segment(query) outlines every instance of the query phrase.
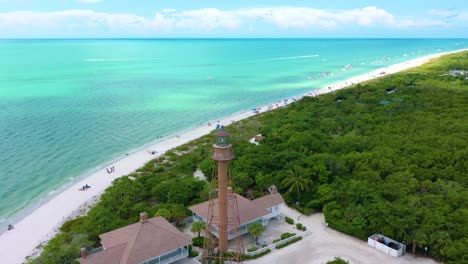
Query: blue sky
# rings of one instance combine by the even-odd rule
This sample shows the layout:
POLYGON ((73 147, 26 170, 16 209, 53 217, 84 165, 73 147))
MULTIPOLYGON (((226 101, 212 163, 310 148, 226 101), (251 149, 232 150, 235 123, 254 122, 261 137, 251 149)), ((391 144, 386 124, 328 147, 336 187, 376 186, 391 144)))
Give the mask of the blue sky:
POLYGON ((151 0, 0 0, 0 38, 33 38, 138 37, 323 37, 436 37, 468 38, 468 2, 464 0, 404 0, 387 1, 378 0, 370 1, 348 0, 304 1, 294 0, 284 1, 246 0, 223 1, 203 0, 192 1, 184 0, 158 1, 151 0))

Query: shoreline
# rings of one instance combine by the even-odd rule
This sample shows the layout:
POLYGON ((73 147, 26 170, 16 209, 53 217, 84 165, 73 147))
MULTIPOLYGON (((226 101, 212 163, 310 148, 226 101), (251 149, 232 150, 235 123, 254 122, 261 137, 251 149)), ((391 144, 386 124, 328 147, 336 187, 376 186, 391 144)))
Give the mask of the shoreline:
MULTIPOLYGON (((39 204, 17 222, 14 230, 0 233, 0 255, 2 255, 2 263, 20 263, 25 261, 27 256, 35 256, 42 251, 37 247, 54 237, 63 222, 86 213, 89 207, 96 203, 101 195, 112 183, 115 179, 131 173, 145 164, 149 161, 162 155, 167 151, 205 135, 215 129, 217 121, 210 120, 211 126, 200 124, 160 139, 155 140, 123 155, 110 162, 105 163, 101 166, 94 168, 82 175, 75 177, 76 181, 67 184, 48 200, 39 204), (86 184, 93 187, 85 191, 77 190, 86 184), (107 173, 105 168, 115 166, 115 172, 107 173), (148 154, 147 150, 157 151, 156 155, 148 154)), ((261 113, 285 106, 300 99, 305 96, 316 96, 342 89, 351 85, 370 80, 422 65, 432 59, 444 55, 468 50, 468 48, 454 51, 444 52, 428 55, 375 70, 327 86, 319 89, 312 90, 302 95, 296 96, 261 106, 258 110, 261 113), (383 70, 386 74, 380 74, 383 70)), ((219 119, 219 124, 227 125, 257 114, 249 110, 239 112, 219 119)))

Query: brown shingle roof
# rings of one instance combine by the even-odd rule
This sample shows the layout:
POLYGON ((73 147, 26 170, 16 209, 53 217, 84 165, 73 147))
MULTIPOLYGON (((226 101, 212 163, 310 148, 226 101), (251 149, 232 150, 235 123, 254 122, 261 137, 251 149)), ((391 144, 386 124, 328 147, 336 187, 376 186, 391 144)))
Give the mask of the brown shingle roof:
POLYGON ((266 208, 264 209, 270 208, 277 205, 284 203, 284 201, 282 197, 279 193, 271 193, 271 194, 261 197, 252 201, 255 204, 260 208, 266 208))
POLYGON ((260 135, 256 135, 255 137, 254 135, 254 140, 257 142, 265 138, 264 136, 260 135))
POLYGON ((79 261, 82 264, 114 264, 119 263, 120 260, 124 251, 127 246, 127 242, 122 244, 118 245, 111 248, 107 248, 104 250, 94 254, 89 255, 85 258, 80 258, 79 261))
POLYGON ((140 222, 105 233, 100 235, 101 243, 106 249, 98 253, 93 254, 83 259, 79 259, 81 264, 102 264, 107 263, 112 264, 116 263, 125 264, 135 264, 143 261, 163 254, 187 245, 191 243, 190 238, 181 232, 162 217, 149 218, 145 223, 140 222))
MULTIPOLYGON (((237 201, 239 212, 240 223, 241 225, 263 216, 269 214, 268 208, 283 203, 284 201, 280 194, 276 193, 267 195, 255 200, 251 201, 237 194, 235 194, 237 201)), ((190 207, 189 209, 206 220, 208 220, 208 213, 209 201, 190 207)), ((216 198, 214 203, 215 207, 213 210, 214 217, 216 217, 218 211, 217 207, 218 203, 216 198)), ((227 216, 231 218, 231 215, 227 216)))

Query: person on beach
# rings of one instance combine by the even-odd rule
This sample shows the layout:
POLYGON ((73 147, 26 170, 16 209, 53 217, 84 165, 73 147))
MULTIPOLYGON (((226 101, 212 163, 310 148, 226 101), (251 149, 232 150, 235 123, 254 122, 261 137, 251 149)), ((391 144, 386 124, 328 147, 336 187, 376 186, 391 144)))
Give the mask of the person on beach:
POLYGON ((85 186, 86 189, 90 188, 90 187, 87 183, 85 186))
POLYGON ((112 169, 106 168, 106 170, 108 174, 112 173, 112 169))
POLYGON ((9 224, 8 227, 8 229, 9 231, 14 229, 13 225, 9 224))
POLYGON ((82 186, 82 190, 85 191, 86 190, 85 186, 82 186))

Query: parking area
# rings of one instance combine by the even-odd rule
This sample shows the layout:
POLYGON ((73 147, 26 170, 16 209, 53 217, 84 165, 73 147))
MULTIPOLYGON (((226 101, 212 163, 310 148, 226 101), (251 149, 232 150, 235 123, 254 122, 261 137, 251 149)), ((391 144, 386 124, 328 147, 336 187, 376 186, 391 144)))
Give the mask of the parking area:
MULTIPOLYGON (((336 257, 340 257, 352 264, 373 264, 377 263, 382 264, 434 264, 438 263, 429 258, 421 257, 416 257, 410 254, 406 254, 398 258, 393 257, 377 250, 367 245, 367 241, 363 241, 336 231, 326 226, 323 213, 317 213, 310 216, 305 216, 290 208, 283 205, 282 212, 283 215, 294 219, 295 223, 299 222, 306 226, 310 234, 306 236, 300 241, 281 249, 275 249, 270 253, 255 260, 244 261, 247 263, 254 264, 261 264, 265 263, 272 264, 290 263, 313 264, 323 264, 336 257)), ((276 219, 272 219, 261 238, 265 243, 270 244, 286 232, 297 233, 296 226, 276 219)), ((256 246, 253 236, 249 234, 244 234, 243 241, 245 250, 252 247, 256 246)), ((190 232, 191 224, 187 224, 183 230, 183 232, 191 236, 195 235, 190 232)), ((230 248, 235 248, 235 241, 230 241, 230 248)))
POLYGON ((266 263, 270 264, 290 263, 313 264, 322 264, 337 257, 347 260, 351 264, 411 264, 415 263, 426 264, 435 264, 436 262, 430 258, 416 257, 410 254, 407 254, 398 258, 394 258, 367 245, 367 241, 362 241, 353 237, 344 234, 327 227, 322 213, 317 213, 310 216, 304 216, 292 209, 284 206, 281 212, 297 221, 299 216, 300 223, 304 224, 311 233, 298 242, 281 249, 275 249, 270 253, 258 259, 254 260, 246 261, 246 263, 253 264, 261 264, 266 263))

